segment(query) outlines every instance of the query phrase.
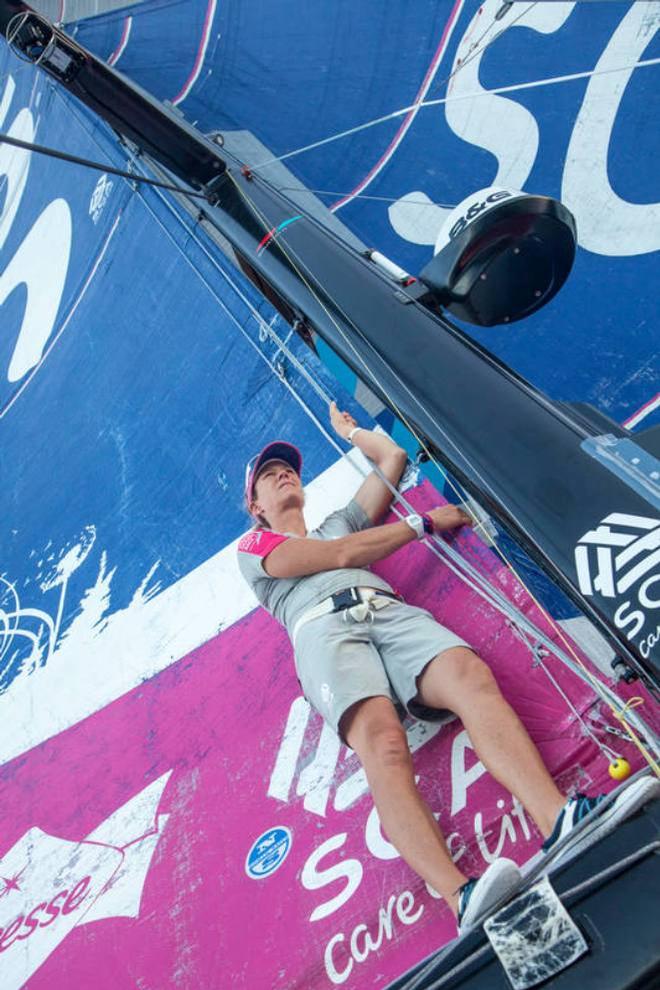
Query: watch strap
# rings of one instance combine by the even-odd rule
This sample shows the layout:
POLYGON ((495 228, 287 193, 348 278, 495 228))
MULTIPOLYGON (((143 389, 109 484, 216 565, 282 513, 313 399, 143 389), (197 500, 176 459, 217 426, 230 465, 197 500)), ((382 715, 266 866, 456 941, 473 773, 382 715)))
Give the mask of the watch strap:
POLYGON ((420 540, 424 538, 425 534, 424 525, 422 517, 417 514, 409 514, 404 520, 410 528, 414 530, 416 537, 420 540))

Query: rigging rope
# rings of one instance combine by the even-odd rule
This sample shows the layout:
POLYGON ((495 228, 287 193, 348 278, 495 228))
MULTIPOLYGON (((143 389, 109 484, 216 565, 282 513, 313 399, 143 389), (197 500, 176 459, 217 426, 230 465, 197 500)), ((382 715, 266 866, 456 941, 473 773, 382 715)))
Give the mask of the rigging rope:
MULTIPOLYGON (((424 101, 400 109, 294 150, 249 167, 254 172, 370 128, 405 115, 416 109, 428 108, 463 100, 479 98, 614 73, 660 64, 659 57, 639 61, 623 66, 598 70, 591 70, 521 83, 470 93, 424 101)), ((98 163, 51 148, 23 141, 0 133, 0 142, 96 170, 111 173, 121 177, 197 198, 208 199, 205 193, 154 180, 142 175, 117 169, 109 164, 98 163)), ((467 57, 439 85, 449 82, 479 54, 483 54, 490 44, 516 23, 519 19, 536 5, 536 0, 480 50, 476 47, 494 25, 494 21, 483 33, 478 42, 474 43, 467 57)), ((357 193, 344 193, 336 191, 305 188, 301 191, 323 196, 358 199, 396 203, 399 198, 357 193)), ((455 204, 447 204, 425 199, 424 201, 406 200, 413 205, 433 205, 452 210, 455 204)), ((279 192, 300 192, 300 187, 278 186, 271 183, 279 192)), ((26 65, 17 68, 14 73, 30 67, 26 65)))
POLYGON ((527 638, 525 631, 519 628, 516 624, 511 624, 514 633, 534 656, 534 664, 542 669, 570 710, 581 724, 587 734, 601 751, 611 760, 616 758, 620 755, 596 736, 594 729, 587 723, 544 662, 543 657, 547 655, 547 651, 531 642, 527 638))
MULTIPOLYGON (((528 619, 468 561, 442 540, 434 536, 431 541, 425 540, 424 545, 469 587, 505 616, 522 637, 525 633, 535 642, 534 646, 527 644, 533 656, 538 660, 538 647, 543 646, 589 686, 608 706, 614 715, 624 726, 629 737, 658 774, 658 765, 628 722, 633 721, 639 734, 648 734, 648 729, 636 716, 626 717, 627 706, 621 709, 621 700, 608 686, 601 683, 584 665, 565 638, 554 620, 539 603, 498 547, 496 549, 506 565, 514 574, 530 596, 543 616, 569 649, 572 659, 528 619)), ((281 381, 329 443, 345 458, 346 453, 287 379, 280 368, 270 360, 252 339, 235 315, 193 264, 149 205, 143 200, 146 207, 224 311, 261 358, 281 381)), ((331 397, 281 339, 252 303, 218 263, 216 259, 199 238, 192 234, 198 247, 203 250, 217 271, 246 306, 258 324, 260 340, 263 334, 271 339, 327 406, 331 397)), ((595 736, 592 731, 549 674, 545 665, 541 663, 540 667, 558 689, 583 726, 585 732, 609 759, 614 751, 595 736)), ((394 500, 404 506, 407 513, 415 509, 374 464, 374 469, 392 493, 394 500)), ((158 196, 180 223, 181 217, 164 197, 158 196)), ((365 477, 367 472, 349 458, 349 462, 365 477)), ((395 503, 393 513, 403 518, 395 503)))
MULTIPOLYGON (((326 196, 332 198, 343 198, 349 196, 354 199, 360 199, 390 203, 394 203, 398 202, 400 197, 395 197, 357 193, 348 193, 337 191, 310 188, 301 184, 297 186, 277 186, 272 182, 273 187, 279 192, 310 193, 319 196, 326 196)), ((406 203, 413 205, 430 206, 429 205, 441 207, 445 209, 453 209, 457 204, 451 204, 433 201, 428 198, 421 200, 406 197, 406 203)))
MULTIPOLYGON (((529 595, 545 620, 555 632, 572 658, 568 665, 582 671, 582 675, 609 706, 613 715, 621 721, 635 746, 657 775, 660 776, 660 765, 638 737, 625 713, 620 707, 620 699, 600 682, 584 664, 558 625, 533 593, 499 546, 495 543, 494 548, 506 566, 529 595)), ((307 279, 299 261, 284 243, 280 241, 280 247, 301 280, 362 366, 370 379, 376 381, 381 392, 387 399, 389 405, 437 469, 442 470, 441 466, 408 418, 384 386, 320 297, 313 284, 307 279)), ((265 231, 270 230, 272 226, 229 169, 227 173, 236 190, 262 224, 265 231)), ((430 413, 415 398, 405 382, 394 372, 397 381, 412 397, 454 448, 458 446, 430 413)), ((520 613, 516 620, 533 629, 533 635, 545 645, 549 645, 553 654, 557 656, 557 647, 520 613)), ((334 305, 354 331, 369 347, 378 356, 371 344, 334 298, 334 305)), ((470 465, 474 473, 488 489, 488 483, 474 466, 470 465)), ((461 495, 452 480, 448 479, 450 484, 460 499, 461 495)), ((467 569, 474 576, 475 570, 470 564, 467 569)), ((465 566, 468 562, 461 558, 461 566, 465 566)), ((506 609, 512 608, 507 599, 506 609)))
POLYGON ((81 165, 88 168, 116 175, 134 182, 138 182, 208 201, 208 196, 204 193, 160 181, 129 171, 119 169, 109 164, 99 163, 52 148, 11 137, 7 134, 0 133, 0 144, 5 144, 47 156, 70 163, 81 165))
MULTIPOLYGON (((472 569, 466 560, 451 547, 435 536, 431 542, 424 541, 424 545, 468 587, 487 601, 494 609, 505 615, 516 633, 535 658, 535 663, 541 668, 583 726, 586 733, 610 760, 618 754, 595 736, 593 731, 581 716, 542 660, 540 638, 545 640, 545 650, 553 653, 581 679, 586 680, 567 657, 562 655, 555 643, 546 639, 526 617, 479 572, 472 569), (526 636, 537 639, 536 643, 527 641, 526 636), (468 576, 470 569, 478 584, 468 576)), ((294 365, 300 374, 314 385, 314 381, 305 367, 277 336, 270 326, 269 333, 280 349, 294 365)), ((391 492, 395 501, 401 503, 408 513, 416 510, 385 476, 376 465, 372 463, 371 468, 381 479, 391 492)), ((603 690, 609 693, 609 698, 603 698, 620 721, 624 721, 619 712, 620 698, 599 682, 596 689, 591 681, 585 681, 601 698, 603 690)), ((327 439, 343 457, 347 456, 335 439, 318 421, 308 409, 307 412, 327 439)), ((349 457, 349 462, 364 477, 368 474, 349 457)), ((394 505, 393 512, 401 520, 405 517, 394 505)), ((328 404, 331 396, 322 391, 322 398, 328 404)), ((531 593, 522 580, 518 579, 527 592, 531 593)), ((629 701, 622 711, 634 706, 629 701)), ((264 319, 255 311, 257 319, 264 319)), ((637 703, 643 703, 643 699, 637 699, 637 703)))
MULTIPOLYGON (((523 10, 493 38, 480 49, 479 45, 500 18, 506 4, 499 10, 491 22, 484 30, 476 41, 471 44, 468 54, 445 79, 439 81, 439 85, 443 85, 449 82, 468 64, 478 55, 483 54, 492 42, 503 35, 509 28, 514 26, 517 22, 537 5, 538 0, 534 0, 531 4, 523 10)), ((357 127, 303 148, 286 154, 255 166, 255 170, 276 161, 281 161, 303 152, 376 125, 400 116, 404 116, 424 106, 424 100, 357 127)))
MULTIPOLYGON (((659 776, 660 768, 637 737, 626 715, 627 705, 621 710, 619 697, 596 678, 582 663, 556 623, 539 602, 499 547, 495 543, 494 548, 556 633, 572 656, 572 660, 539 630, 503 596, 466 560, 445 543, 434 538, 434 543, 424 541, 434 555, 439 558, 470 587, 494 607, 508 616, 515 625, 526 627, 531 635, 591 686, 594 691, 607 703, 615 717, 620 720, 633 742, 659 776)), ((344 452, 286 380, 278 368, 271 363, 254 343, 235 317, 196 269, 192 266, 217 301, 273 371, 282 381, 328 440, 343 456, 344 452)), ((195 237, 196 242, 212 261, 215 267, 249 308, 265 332, 278 341, 278 346, 297 366, 308 382, 314 380, 268 325, 252 304, 239 290, 200 241, 195 237)), ((299 277, 322 308, 368 374, 378 381, 365 360, 327 308, 305 276, 295 258, 291 257, 285 246, 279 245, 287 255, 299 277)), ((140 182, 179 193, 184 196, 198 196, 202 195, 132 172, 124 172, 95 164, 106 171, 113 171, 132 182, 140 182)), ((441 466, 393 399, 379 383, 380 388, 398 417, 436 468, 442 472, 441 466)), ((238 184, 231 170, 226 173, 238 192, 262 223, 266 232, 270 229, 270 224, 250 198, 238 184)), ((377 352, 346 313, 337 305, 345 320, 377 356, 377 352)), ((413 511, 412 507, 394 487, 389 486, 394 498, 405 506, 408 512, 413 511)), ((180 247, 143 199, 145 204, 159 224, 180 251, 180 247)), ((451 446, 457 446, 439 423, 435 424, 451 446)), ((315 391, 328 403, 330 397, 320 387, 313 385, 315 391)), ((161 200, 177 218, 181 219, 162 195, 161 200)), ((448 477, 449 483, 460 499, 462 495, 448 477)), ((474 469, 485 488, 489 487, 487 481, 474 469)), ((415 398, 397 374, 398 383, 415 398)), ((648 732, 642 721, 640 731, 648 732)), ((481 524, 476 519, 476 531, 481 524)), ((381 474, 383 482, 390 484, 381 474)), ((88 164, 83 160, 78 160, 82 164, 88 164)))
POLYGON ((405 107, 351 128, 285 153, 281 156, 273 157, 250 167, 253 172, 257 172, 273 164, 281 162, 379 125, 406 115, 415 109, 424 109, 450 103, 536 88, 549 85, 580 80, 608 74, 649 67, 660 63, 660 57, 636 61, 627 65, 598 70, 590 70, 505 86, 430 100, 425 100, 418 104, 405 107))

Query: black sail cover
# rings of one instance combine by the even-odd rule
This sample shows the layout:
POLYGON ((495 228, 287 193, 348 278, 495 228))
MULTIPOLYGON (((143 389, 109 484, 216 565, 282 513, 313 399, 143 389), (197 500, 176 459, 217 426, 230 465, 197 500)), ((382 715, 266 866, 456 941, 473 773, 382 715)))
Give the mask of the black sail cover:
MULTIPOLYGON (((420 302, 288 199, 149 96, 73 42, 81 56, 59 82, 123 134, 143 145, 155 159, 188 183, 212 191, 212 204, 203 209, 207 221, 220 229, 246 268, 257 273, 297 316, 313 327, 358 375, 500 521, 610 639, 621 656, 656 683, 660 660, 660 524, 657 461, 651 452, 627 437, 599 439, 599 417, 577 416, 549 400, 468 337, 420 302), (279 235, 264 242, 269 231, 279 235)), ((5 32, 11 17, 28 5, 0 0, 0 29, 5 32)), ((52 37, 66 45, 70 40, 57 31, 52 37)))

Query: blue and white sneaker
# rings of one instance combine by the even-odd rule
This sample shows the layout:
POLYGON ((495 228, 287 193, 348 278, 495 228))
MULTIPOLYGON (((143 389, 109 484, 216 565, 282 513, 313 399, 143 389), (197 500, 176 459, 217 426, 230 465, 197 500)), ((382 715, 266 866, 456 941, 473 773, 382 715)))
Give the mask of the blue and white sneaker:
POLYGON ((522 884, 522 876, 516 864, 507 858, 500 858, 490 865, 481 878, 470 878, 460 889, 457 920, 459 934, 463 934, 474 926, 477 919, 488 913, 500 899, 514 892, 522 884))
MULTIPOLYGON (((572 859, 612 831, 622 822, 651 800, 660 796, 660 781, 655 777, 644 776, 621 788, 614 801, 603 809, 602 813, 595 818, 594 827, 588 830, 586 835, 578 835, 573 843, 567 843, 565 851, 559 853, 553 863, 555 865, 567 858, 572 859)), ((555 844, 564 839, 588 815, 595 811, 606 798, 603 794, 593 797, 578 794, 567 801, 559 815, 551 834, 542 845, 543 852, 548 853, 555 844)))

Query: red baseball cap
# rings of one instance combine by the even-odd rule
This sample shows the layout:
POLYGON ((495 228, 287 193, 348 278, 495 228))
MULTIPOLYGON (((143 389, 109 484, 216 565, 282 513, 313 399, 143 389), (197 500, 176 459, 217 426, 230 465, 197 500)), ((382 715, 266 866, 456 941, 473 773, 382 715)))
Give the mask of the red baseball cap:
POLYGON ((290 465, 300 477, 302 462, 302 456, 298 448, 285 441, 278 440, 272 442, 267 445, 247 463, 245 478, 245 495, 248 506, 254 497, 254 485, 258 474, 262 468, 268 461, 277 460, 282 461, 290 465))

